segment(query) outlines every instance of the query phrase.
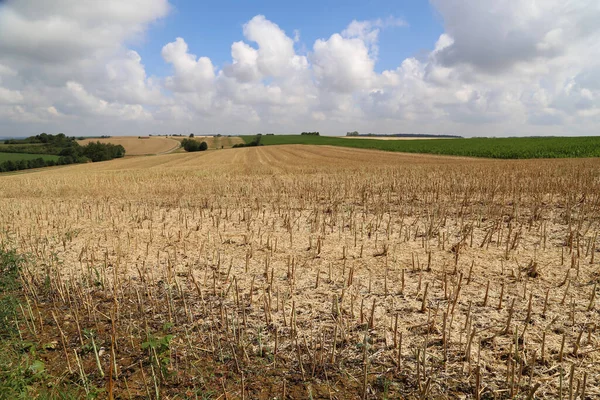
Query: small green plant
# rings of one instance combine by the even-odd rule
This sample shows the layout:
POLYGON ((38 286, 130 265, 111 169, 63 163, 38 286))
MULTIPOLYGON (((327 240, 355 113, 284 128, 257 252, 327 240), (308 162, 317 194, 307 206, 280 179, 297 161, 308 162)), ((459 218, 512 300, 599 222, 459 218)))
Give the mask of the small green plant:
POLYGON ((0 294, 5 295, 10 294, 9 292, 13 291, 19 288, 19 274, 22 266, 23 260, 14 250, 5 250, 0 247, 0 294))
POLYGON ((175 336, 167 332, 174 326, 170 323, 165 323, 160 332, 156 333, 148 332, 146 341, 141 344, 141 348, 148 351, 150 359, 151 365, 156 365, 159 369, 161 376, 163 379, 168 376, 170 363, 171 363, 171 353, 170 344, 174 337, 175 336))
POLYGON ((0 399, 58 398, 65 399, 74 399, 81 398, 81 394, 76 386, 66 385, 57 380, 47 372, 45 363, 39 359, 35 343, 24 340, 19 329, 20 322, 17 311, 22 303, 19 298, 18 293, 20 286, 19 275, 25 259, 14 251, 0 247, 0 399))
POLYGON ((98 349, 94 337, 95 337, 95 333, 91 330, 84 330, 84 334, 86 338, 90 339, 93 352, 94 352, 97 368, 99 373, 101 377, 105 376, 101 363, 98 349))

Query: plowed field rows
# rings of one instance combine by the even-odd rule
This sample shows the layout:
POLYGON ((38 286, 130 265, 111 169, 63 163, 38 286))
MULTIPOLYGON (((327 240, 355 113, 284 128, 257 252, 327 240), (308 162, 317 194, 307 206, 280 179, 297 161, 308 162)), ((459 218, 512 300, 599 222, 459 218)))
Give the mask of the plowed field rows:
POLYGON ((393 153, 345 148, 292 145, 236 149, 124 159, 0 177, 0 240, 28 255, 24 292, 33 309, 23 334, 38 342, 58 344, 42 354, 47 369, 55 375, 108 389, 120 398, 142 398, 157 392, 164 398, 187 397, 268 399, 277 398, 479 398, 558 398, 576 392, 588 399, 600 397, 600 259, 598 237, 600 217, 600 159, 508 161, 393 153), (100 354, 91 350, 91 336, 100 354))
POLYGON ((110 138, 88 139, 78 141, 80 145, 85 145, 90 142, 94 142, 98 141, 102 143, 109 143, 123 146, 126 151, 126 156, 147 155, 151 155, 165 153, 177 149, 179 145, 178 141, 170 138, 162 137, 112 137, 110 138))

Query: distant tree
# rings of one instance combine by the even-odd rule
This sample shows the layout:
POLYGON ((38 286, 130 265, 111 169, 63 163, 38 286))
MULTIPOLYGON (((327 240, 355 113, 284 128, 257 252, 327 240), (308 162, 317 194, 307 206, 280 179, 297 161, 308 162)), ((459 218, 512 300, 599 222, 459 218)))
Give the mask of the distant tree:
POLYGON ((245 143, 239 143, 232 146, 232 148, 251 147, 262 146, 261 142, 262 136, 259 132, 251 142, 245 143))
POLYGON ((185 151, 190 152, 203 151, 207 150, 208 146, 206 142, 199 142, 193 139, 183 139, 182 142, 182 147, 183 147, 185 151))
POLYGON ((22 139, 11 140, 11 144, 15 144, 5 151, 15 153, 48 154, 58 155, 60 157, 56 161, 52 160, 46 160, 40 157, 28 160, 23 159, 2 164, 1 172, 27 169, 32 168, 39 168, 47 166, 72 164, 73 163, 82 163, 108 160, 125 156, 125 151, 124 146, 107 143, 93 142, 83 146, 79 145, 75 137, 68 137, 62 133, 55 135, 43 133, 38 135, 22 139))
POLYGON ((40 157, 35 159, 29 160, 29 168, 41 168, 47 165, 44 159, 40 157))
POLYGON ((65 165, 72 164, 75 162, 72 156, 61 156, 58 161, 58 165, 65 165))
POLYGON ((302 132, 301 135, 310 136, 320 136, 320 133, 318 132, 302 132))
POLYGON ((354 131, 352 132, 348 132, 347 131, 346 136, 359 136, 359 132, 358 131, 354 131))
POLYGON ((194 133, 190 133, 189 136, 189 138, 194 138, 194 133))
POLYGON ((5 167, 5 171, 14 171, 18 168, 17 167, 14 161, 10 160, 8 160, 3 163, 5 167))
POLYGON ((93 162, 110 160, 116 158, 122 158, 125 154, 125 148, 121 145, 116 145, 108 143, 102 143, 98 142, 92 142, 82 147, 76 152, 68 152, 68 148, 61 152, 61 155, 72 157, 75 161, 73 162, 87 162, 87 159, 91 160, 93 162), (80 157, 85 157, 86 159, 79 160, 80 157))
POLYGON ((28 169, 28 160, 22 159, 20 160, 18 160, 14 163, 16 163, 16 169, 19 170, 23 170, 28 169))
POLYGON ((59 154, 61 156, 66 156, 77 157, 79 154, 78 148, 74 147, 66 147, 68 148, 64 148, 59 154))

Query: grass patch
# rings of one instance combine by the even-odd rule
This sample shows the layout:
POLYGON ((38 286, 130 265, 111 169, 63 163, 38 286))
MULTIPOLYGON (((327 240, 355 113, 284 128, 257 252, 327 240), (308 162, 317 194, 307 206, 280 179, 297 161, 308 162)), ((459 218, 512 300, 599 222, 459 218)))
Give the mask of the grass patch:
MULTIPOLYGON (((16 148, 20 148, 25 145, 21 144, 12 144, 0 143, 0 152, 7 151, 12 153, 12 149, 16 148)), ((42 143, 29 143, 27 148, 32 149, 32 153, 33 152, 37 151, 41 153, 44 149, 44 144, 42 143)))
MULTIPOLYGON (((600 137, 541 137, 507 138, 436 139, 418 140, 405 140, 349 139, 337 137, 295 135, 263 135, 261 144, 268 145, 302 144, 319 145, 326 145, 400 152, 489 158, 510 159, 559 158, 571 158, 600 157, 600 137)), ((254 140, 255 136, 241 136, 245 143, 249 143, 254 140)))
POLYGON ((57 161, 60 157, 55 155, 41 154, 17 153, 6 153, 2 152, 0 147, 0 162, 8 161, 31 160, 35 159, 40 158, 44 159, 45 161, 52 160, 57 161))
POLYGON ((26 340, 21 331, 22 326, 27 325, 21 318, 23 308, 27 309, 27 305, 22 303, 21 294, 20 271, 24 262, 23 258, 14 251, 0 247, 0 399, 81 399, 81 392, 76 385, 65 384, 62 380, 54 377, 46 371, 46 366, 41 358, 35 342, 26 340))

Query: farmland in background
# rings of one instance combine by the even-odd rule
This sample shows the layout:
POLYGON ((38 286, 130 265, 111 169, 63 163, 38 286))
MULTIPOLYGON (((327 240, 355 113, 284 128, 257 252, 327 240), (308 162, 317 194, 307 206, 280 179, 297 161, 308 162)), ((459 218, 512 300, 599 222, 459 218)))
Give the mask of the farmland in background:
POLYGON ((59 156, 54 155, 42 154, 18 153, 8 153, 0 152, 0 163, 7 161, 30 160, 41 158, 45 160, 58 160, 59 156))
POLYGON ((77 141, 82 146, 92 142, 109 143, 123 146, 125 148, 127 156, 151 155, 171 152, 177 149, 179 145, 178 141, 173 138, 161 137, 151 136, 153 137, 116 137, 104 138, 91 138, 77 141))
MULTIPOLYGON (((208 150, 223 149, 227 149, 233 147, 234 144, 244 143, 241 137, 237 136, 195 136, 193 139, 200 142, 206 142, 208 146, 208 150)), ((185 137, 174 137, 174 139, 181 140, 185 139, 185 137)))
POLYGON ((341 138, 351 139, 380 140, 424 140, 445 139, 457 139, 454 137, 416 137, 394 136, 389 135, 387 136, 383 135, 381 136, 341 136, 341 138))
POLYGON ((7 306, 0 309, 0 389, 7 398, 27 398, 46 391, 74 390, 72 397, 250 399, 296 398, 393 399, 599 398, 600 394, 600 242, 600 159, 494 160, 397 153, 343 147, 289 145, 127 158, 98 163, 82 164, 21 175, 0 175, 0 298, 7 306), (11 348, 21 363, 2 361, 11 348), (18 269, 11 248, 23 256, 18 269), (10 386, 21 376, 27 384, 10 386))
POLYGON ((5 159, 0 161, 0 173, 40 168, 50 166, 103 161, 124 156, 125 150, 122 146, 104 143, 91 142, 84 146, 80 146, 73 137, 68 137, 62 133, 52 134, 41 133, 32 137, 7 139, 0 145, 0 154, 5 154, 0 157, 5 159))
POLYGON ((0 141, 0 152, 4 153, 7 152, 21 152, 33 154, 48 154, 47 150, 43 144, 34 143, 25 145, 20 145, 6 144, 0 141), (16 147, 18 151, 14 151, 15 147, 16 147))
MULTIPOLYGON (((382 140, 375 138, 367 140, 344 137, 310 136, 291 135, 262 135, 261 144, 266 145, 295 144, 328 145, 400 152, 478 157, 508 159, 555 158, 600 157, 600 137, 552 137, 504 138, 438 139, 390 140, 382 140)), ((241 136, 247 144, 256 136, 241 136)))

